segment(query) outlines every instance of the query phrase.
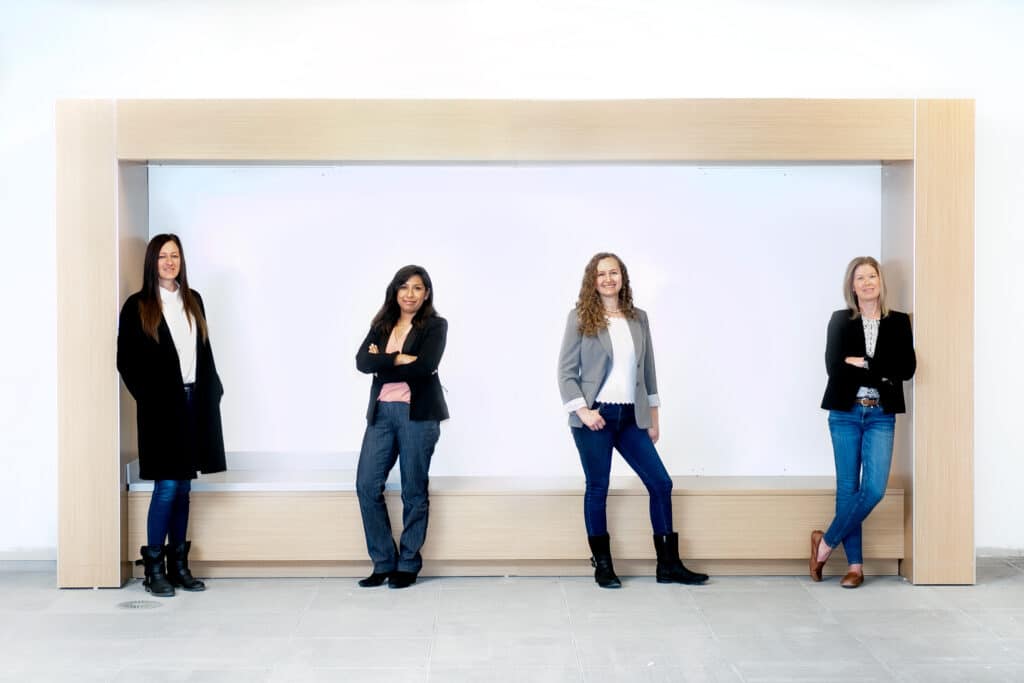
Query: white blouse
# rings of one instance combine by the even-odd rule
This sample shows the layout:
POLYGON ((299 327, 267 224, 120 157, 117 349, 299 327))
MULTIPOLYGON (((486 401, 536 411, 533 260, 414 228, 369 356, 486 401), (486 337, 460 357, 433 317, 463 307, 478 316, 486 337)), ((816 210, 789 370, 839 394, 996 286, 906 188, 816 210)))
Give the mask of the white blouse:
MULTIPOLYGON (((866 354, 868 363, 870 364, 870 358, 874 356, 875 349, 877 341, 880 320, 876 319, 868 319, 861 315, 865 339, 866 354)), ((876 388, 870 387, 860 387, 857 394, 857 398, 861 398, 876 399, 880 398, 880 393, 876 388)))
POLYGON ((170 330, 172 339, 178 354, 183 384, 190 384, 195 382, 196 372, 196 359, 197 337, 196 325, 185 312, 180 286, 176 291, 171 292, 159 286, 164 318, 170 330))
POLYGON ((627 319, 622 318, 609 318, 608 330, 612 345, 612 365, 606 379, 595 400, 602 403, 633 404, 635 399, 637 377, 636 366, 636 353, 633 340, 627 319))

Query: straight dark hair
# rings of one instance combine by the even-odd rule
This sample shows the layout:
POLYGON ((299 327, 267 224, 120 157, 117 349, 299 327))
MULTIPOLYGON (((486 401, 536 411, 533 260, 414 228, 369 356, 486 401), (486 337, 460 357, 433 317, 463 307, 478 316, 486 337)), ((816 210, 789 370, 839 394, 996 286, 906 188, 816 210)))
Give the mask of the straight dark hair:
POLYGON ((427 290, 426 298, 422 305, 413 318, 413 326, 419 328, 423 326, 427 320, 438 315, 433 305, 434 297, 434 291, 430 277, 425 268, 417 265, 408 265, 399 269, 395 274, 386 289, 384 303, 373 319, 370 327, 380 334, 390 334, 401 314, 401 310, 397 302, 397 293, 400 287, 408 281, 412 276, 420 276, 427 290))
POLYGON ((144 259, 143 282, 139 304, 139 312, 144 332, 159 343, 158 329, 162 318, 162 302, 159 291, 159 253, 162 247, 169 242, 174 242, 179 252, 180 266, 176 279, 190 327, 195 323, 198 327, 200 337, 205 342, 207 338, 207 329, 206 322, 197 298, 188 286, 185 255, 178 235, 168 233, 155 235, 148 243, 144 259))

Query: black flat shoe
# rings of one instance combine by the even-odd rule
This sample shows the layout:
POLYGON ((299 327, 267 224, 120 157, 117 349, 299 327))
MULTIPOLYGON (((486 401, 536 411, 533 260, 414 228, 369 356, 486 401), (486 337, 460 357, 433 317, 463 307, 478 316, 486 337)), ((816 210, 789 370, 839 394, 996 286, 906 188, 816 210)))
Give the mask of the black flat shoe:
POLYGON ((389 576, 389 588, 398 589, 405 588, 415 583, 417 578, 417 574, 413 572, 395 571, 389 576))
POLYGON ((369 576, 358 581, 358 585, 361 587, 379 587, 388 581, 389 573, 378 573, 374 572, 369 576))

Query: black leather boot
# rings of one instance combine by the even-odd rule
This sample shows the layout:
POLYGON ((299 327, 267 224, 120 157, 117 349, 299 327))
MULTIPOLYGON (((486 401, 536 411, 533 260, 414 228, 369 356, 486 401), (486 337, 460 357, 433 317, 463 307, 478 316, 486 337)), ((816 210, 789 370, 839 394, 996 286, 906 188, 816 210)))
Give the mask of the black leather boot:
POLYGON ((168 574, 170 582, 173 586, 179 586, 187 591, 197 592, 205 590, 205 583, 193 577, 188 565, 188 555, 191 545, 191 541, 184 541, 174 546, 167 546, 168 560, 168 574))
POLYGON ((377 587, 382 585, 387 582, 391 572, 374 572, 368 576, 358 581, 358 585, 361 587, 377 587))
POLYGON ((136 565, 143 565, 145 576, 143 583, 145 590, 155 596, 162 597, 171 597, 175 595, 175 591, 165 572, 163 546, 143 546, 139 549, 143 559, 136 561, 136 565))
POLYGON ((591 562, 595 570, 595 581, 601 588, 618 588, 622 585, 614 570, 610 550, 610 536, 606 534, 598 536, 588 536, 588 542, 592 553, 591 562))
POLYGON ((667 535, 655 534, 653 538, 657 556, 656 578, 658 583, 700 584, 708 580, 708 575, 702 573, 692 572, 685 567, 680 559, 678 549, 678 533, 674 532, 667 535))

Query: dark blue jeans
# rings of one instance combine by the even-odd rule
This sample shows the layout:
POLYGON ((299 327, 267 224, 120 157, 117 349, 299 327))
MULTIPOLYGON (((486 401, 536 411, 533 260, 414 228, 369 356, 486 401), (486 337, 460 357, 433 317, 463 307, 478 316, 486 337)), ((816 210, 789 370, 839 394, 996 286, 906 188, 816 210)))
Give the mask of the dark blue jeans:
POLYGON ((832 549, 842 542, 849 564, 863 564, 862 539, 862 523, 884 496, 888 481, 892 457, 895 421, 895 415, 884 413, 881 406, 869 407, 857 405, 850 411, 831 410, 828 417, 836 468, 836 514, 823 539, 832 549))
POLYGON ((397 570, 418 573, 423 565, 420 550, 425 541, 428 521, 429 502, 428 498, 429 466, 440 431, 438 421, 414 421, 409 418, 409 404, 402 402, 379 402, 374 424, 366 426, 357 468, 356 485, 368 551, 376 574, 397 570), (383 493, 386 480, 397 460, 400 464, 403 529, 400 539, 400 547, 396 549, 383 493))
POLYGON ((185 541, 188 526, 191 480, 155 480, 147 520, 147 543, 151 546, 162 546, 169 535, 169 544, 173 546, 185 541))
POLYGON ((598 404, 598 408, 606 424, 600 431, 592 431, 586 427, 571 429, 586 477, 586 486, 584 500, 584 516, 588 535, 595 536, 608 534, 606 509, 613 448, 618 450, 630 467, 637 473, 648 490, 651 522, 654 534, 672 534, 671 480, 646 430, 637 427, 633 404, 598 404))

